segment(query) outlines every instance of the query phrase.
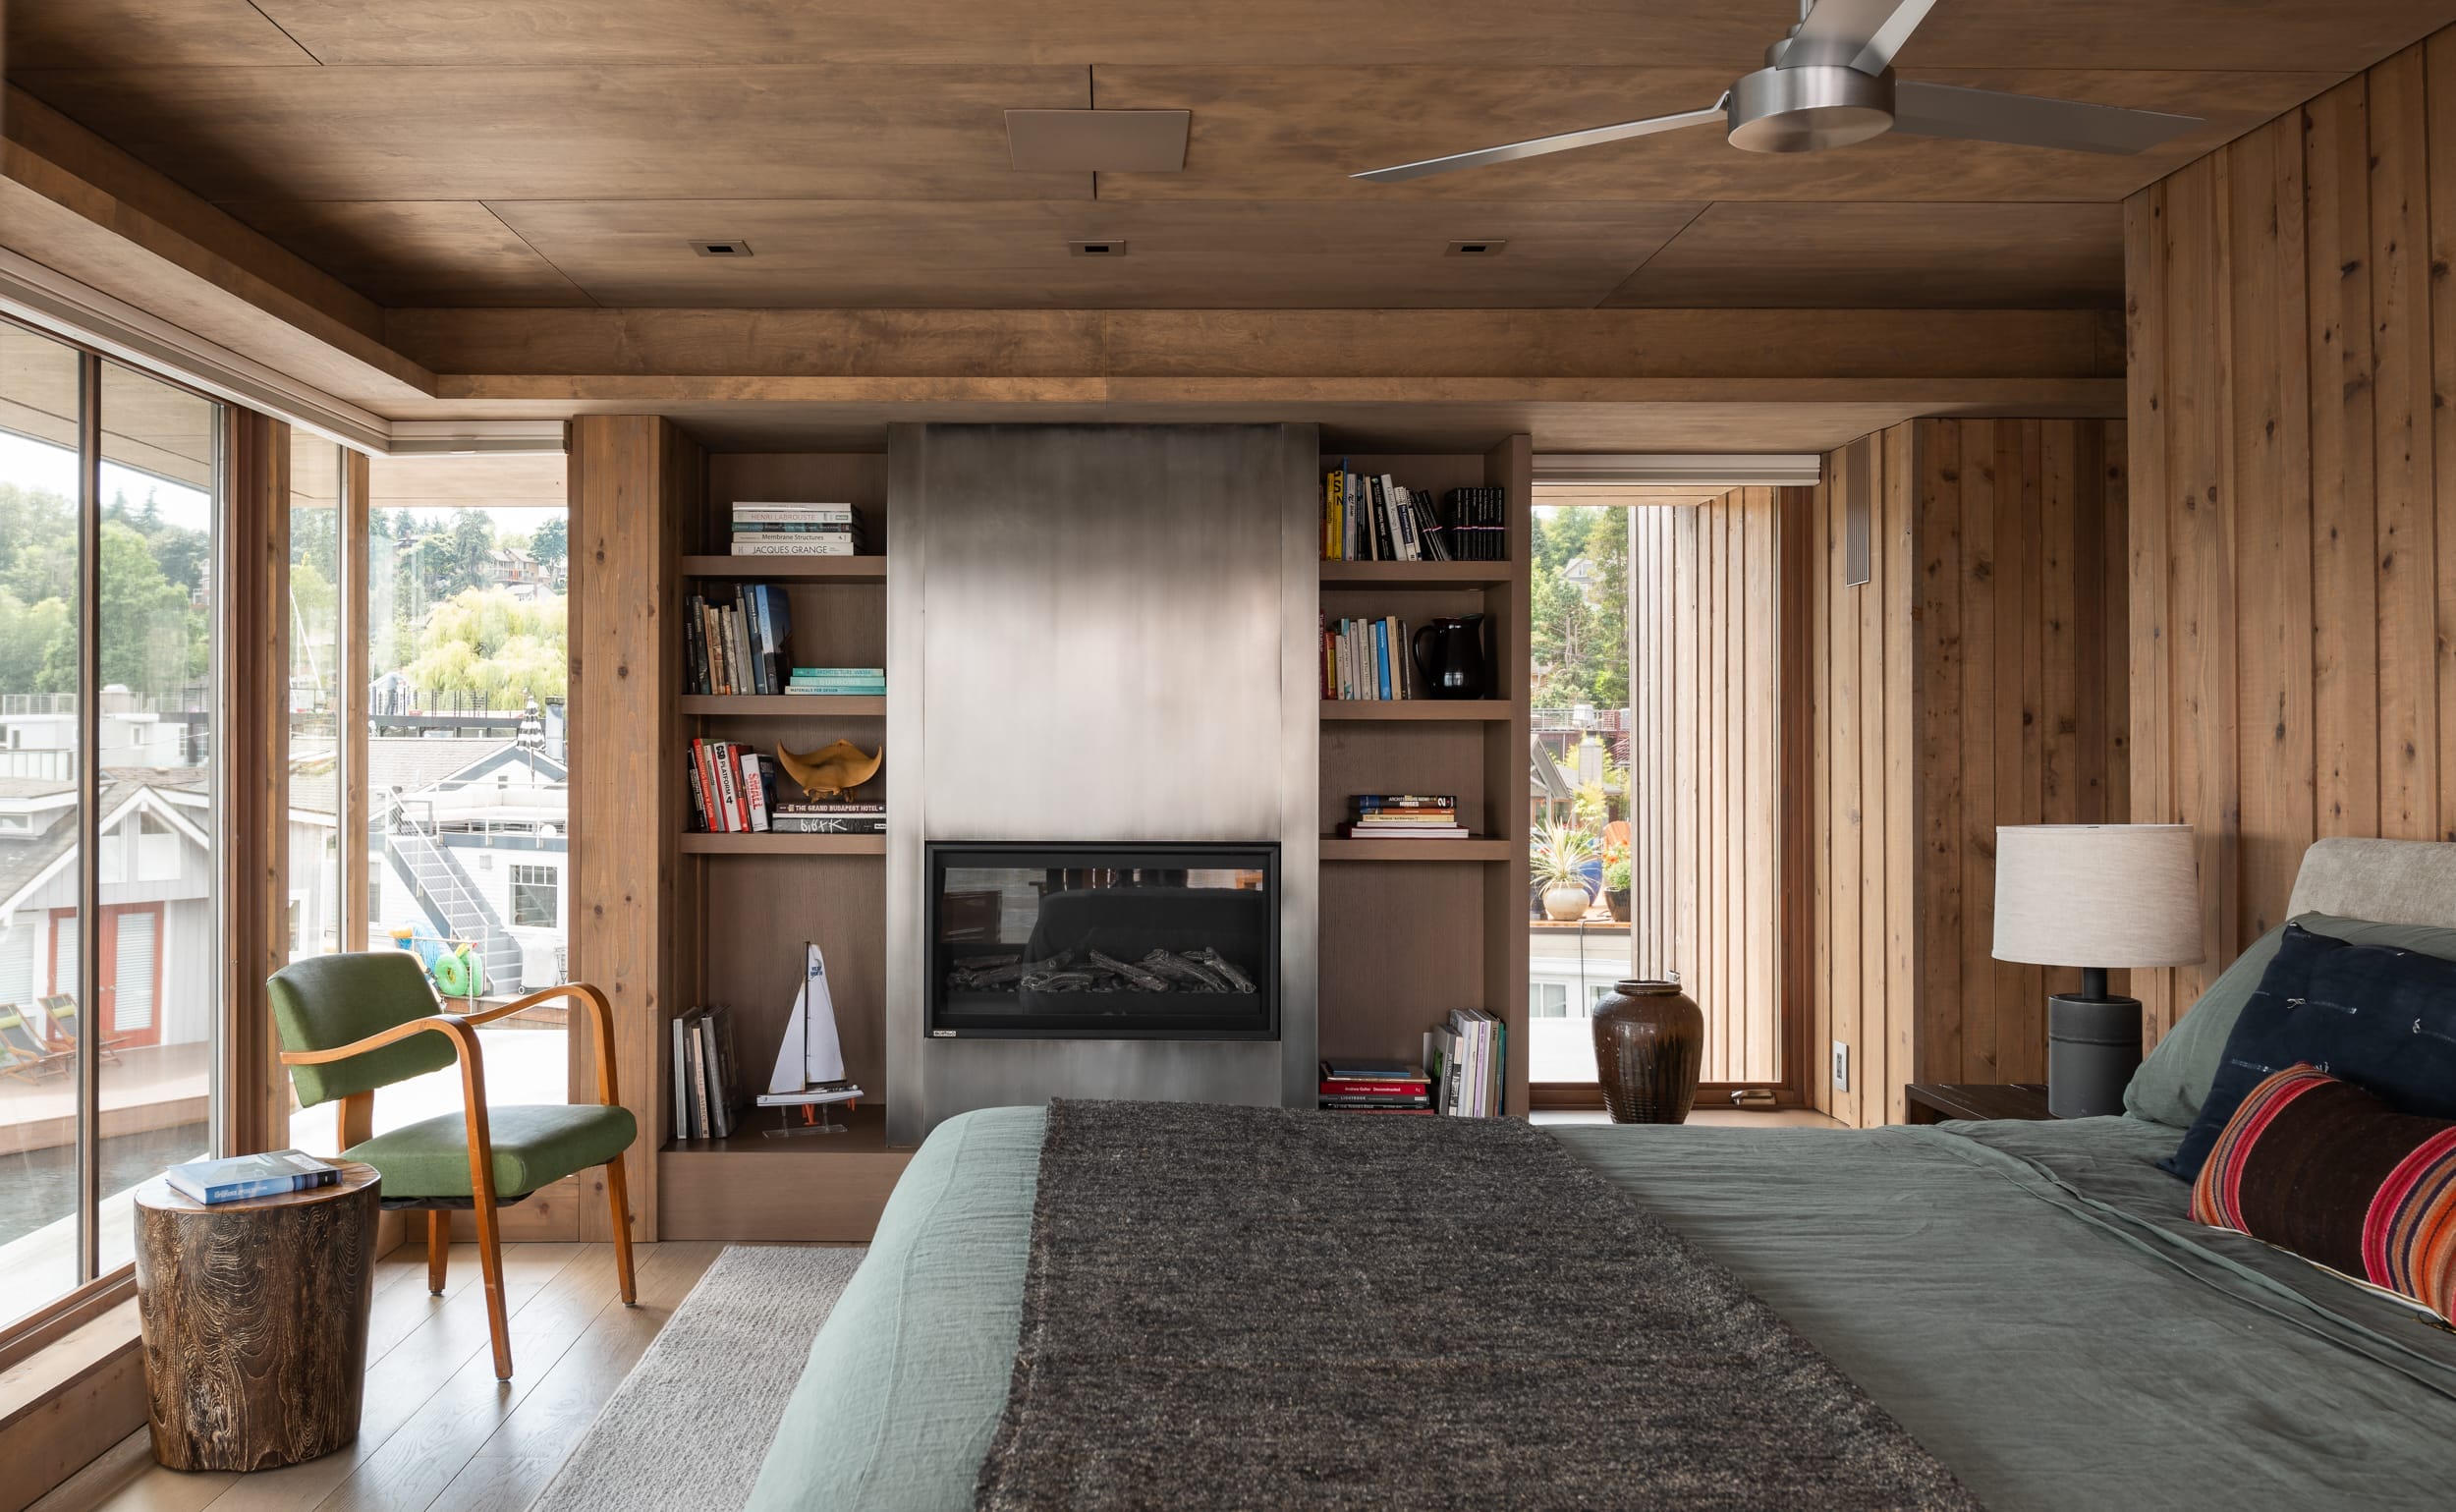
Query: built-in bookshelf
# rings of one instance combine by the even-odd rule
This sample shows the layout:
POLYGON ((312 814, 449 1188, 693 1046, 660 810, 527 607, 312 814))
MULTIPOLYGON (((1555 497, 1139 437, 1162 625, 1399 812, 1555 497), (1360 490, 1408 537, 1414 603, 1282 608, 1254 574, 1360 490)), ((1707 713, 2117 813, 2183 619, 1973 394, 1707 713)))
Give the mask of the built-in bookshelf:
MULTIPOLYGON (((732 1010, 745 1102, 763 1087, 801 980, 803 942, 815 941, 825 955, 848 1075, 870 1093, 855 1109, 836 1109, 849 1133, 771 1138, 777 1113, 746 1106, 738 1133, 723 1140, 674 1140, 669 1117, 659 1160, 662 1237, 679 1239, 865 1240, 908 1153, 885 1146, 884 835, 686 831, 680 838, 683 918, 698 936, 690 1005, 721 1002, 732 1010)), ((790 660, 797 665, 885 666, 885 576, 892 543, 884 455, 819 453, 709 454, 699 520, 687 523, 678 568, 684 599, 707 586, 775 584, 790 602, 790 660), (868 555, 847 557, 740 557, 724 554, 733 504, 751 501, 849 502, 861 507, 868 555)), ((887 700, 873 696, 683 694, 676 700, 688 736, 804 752, 843 737, 869 751, 883 742, 887 700)), ((856 792, 863 799, 883 798, 884 771, 856 792)))
MULTIPOLYGON (((1417 1056, 1423 1031, 1455 1005, 1497 1012, 1509 1027, 1508 1112, 1525 1112, 1528 705, 1526 681, 1527 532, 1532 457, 1524 436, 1488 451, 1349 458, 1423 489, 1499 486, 1508 490, 1507 562, 1320 562, 1319 604, 1325 616, 1430 618, 1481 612, 1493 620, 1493 696, 1473 700, 1322 701, 1318 729, 1320 819, 1319 1052, 1326 1056, 1417 1056), (1455 792, 1470 839, 1339 838, 1349 794, 1366 791, 1455 792)), ((728 1140, 674 1140, 670 1115, 659 1130, 659 1230, 666 1239, 864 1240, 910 1152, 885 1144, 885 836, 686 832, 680 834, 673 898, 689 964, 674 1006, 729 1005, 745 1079, 763 1081, 801 978, 800 944, 813 938, 825 952, 849 1075, 874 1094, 843 1115, 847 1134, 766 1138, 775 1115, 752 1109, 728 1140)), ((698 512, 670 560, 684 600, 706 585, 777 584, 789 596, 795 663, 886 666, 886 574, 894 544, 883 454, 709 454, 698 512), (846 501, 862 505, 871 557, 746 560, 721 554, 733 502, 788 499, 846 501)), ((886 700, 882 698, 676 695, 685 736, 805 751, 845 737, 869 750, 884 739, 886 700)), ((860 796, 883 797, 883 774, 860 796)), ((682 781, 682 760, 663 769, 682 781)))
POLYGON ((1414 492, 1444 501, 1453 487, 1504 489, 1506 561, 1320 561, 1319 607, 1324 620, 1396 618, 1412 629, 1431 619, 1480 614, 1489 620, 1489 697, 1472 700, 1325 699, 1320 705, 1319 1049, 1323 1058, 1417 1058, 1423 1032, 1452 1007, 1479 1007, 1500 1015, 1508 1029, 1507 1112, 1526 1111, 1529 704, 1527 653, 1532 449, 1523 435, 1485 451, 1406 455, 1323 454, 1320 469, 1388 476, 1414 492), (1455 794, 1468 839, 1346 838, 1337 833, 1351 795, 1364 792, 1455 794))

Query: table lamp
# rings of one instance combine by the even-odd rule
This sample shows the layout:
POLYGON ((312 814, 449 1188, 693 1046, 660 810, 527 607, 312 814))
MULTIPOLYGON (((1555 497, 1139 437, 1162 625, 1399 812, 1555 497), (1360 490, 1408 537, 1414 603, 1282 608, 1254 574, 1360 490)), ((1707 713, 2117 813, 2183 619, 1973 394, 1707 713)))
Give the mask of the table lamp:
POLYGON ((2048 997, 2048 1110, 2059 1119, 2121 1113, 2124 1090, 2142 1058, 2142 1012, 2138 998, 2108 995, 2109 968, 2153 968, 2197 963, 2205 958, 2192 827, 2186 824, 2005 825, 1997 829, 1993 957, 2007 962, 2082 968, 2082 990, 2048 997))

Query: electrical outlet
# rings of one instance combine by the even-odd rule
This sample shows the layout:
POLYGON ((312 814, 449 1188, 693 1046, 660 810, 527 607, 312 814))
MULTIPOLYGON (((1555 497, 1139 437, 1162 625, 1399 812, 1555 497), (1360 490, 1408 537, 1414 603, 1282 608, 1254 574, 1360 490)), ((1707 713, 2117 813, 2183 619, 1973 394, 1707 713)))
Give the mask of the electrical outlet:
POLYGON ((1850 1048, 1847 1042, 1833 1041, 1831 1048, 1831 1077, 1834 1090, 1845 1092, 1850 1091, 1850 1068, 1849 1064, 1850 1048))

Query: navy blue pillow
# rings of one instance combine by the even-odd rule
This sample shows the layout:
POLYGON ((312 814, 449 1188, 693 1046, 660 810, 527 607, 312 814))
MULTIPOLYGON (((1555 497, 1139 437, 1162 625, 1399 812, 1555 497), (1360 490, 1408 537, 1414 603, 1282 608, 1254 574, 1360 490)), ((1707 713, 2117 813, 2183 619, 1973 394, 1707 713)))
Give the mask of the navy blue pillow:
POLYGON ((2175 1151, 2157 1164, 2187 1182, 2196 1180, 2212 1148, 2246 1096, 2273 1070, 2296 1063, 2292 1056, 2270 1068, 2270 1043, 2288 1027, 2293 1005, 2305 998, 2313 966, 2321 958, 2348 947, 2346 942, 2291 923, 2284 926, 2276 953, 2237 1019, 2198 1115, 2175 1151))
POLYGON ((2248 1093, 2269 1075, 2302 1062, 2369 1091, 2401 1114, 2456 1119, 2456 962, 2396 947, 2353 945, 2289 924, 2278 954, 2235 1027, 2200 1115, 2163 1169, 2194 1181, 2214 1144, 2248 1093))

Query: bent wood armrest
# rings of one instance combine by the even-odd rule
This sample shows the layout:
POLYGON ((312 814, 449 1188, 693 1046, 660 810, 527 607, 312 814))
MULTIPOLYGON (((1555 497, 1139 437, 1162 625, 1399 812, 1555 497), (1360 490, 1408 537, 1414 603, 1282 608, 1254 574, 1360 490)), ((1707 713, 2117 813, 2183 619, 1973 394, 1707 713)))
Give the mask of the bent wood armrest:
POLYGON ((466 1032, 475 1020, 448 1014, 436 1014, 395 1025, 346 1045, 319 1050, 279 1052, 279 1062, 285 1065, 316 1065, 347 1059, 407 1038, 416 1034, 433 1032, 448 1035, 466 1061, 479 1052, 474 1034, 466 1032))
POLYGON ((530 993, 507 1005, 464 1018, 462 1022, 474 1024, 489 1022, 558 998, 576 999, 586 1004, 589 1011, 596 1054, 600 1102, 609 1106, 619 1102, 610 1002, 599 988, 587 982, 568 982, 530 993))

